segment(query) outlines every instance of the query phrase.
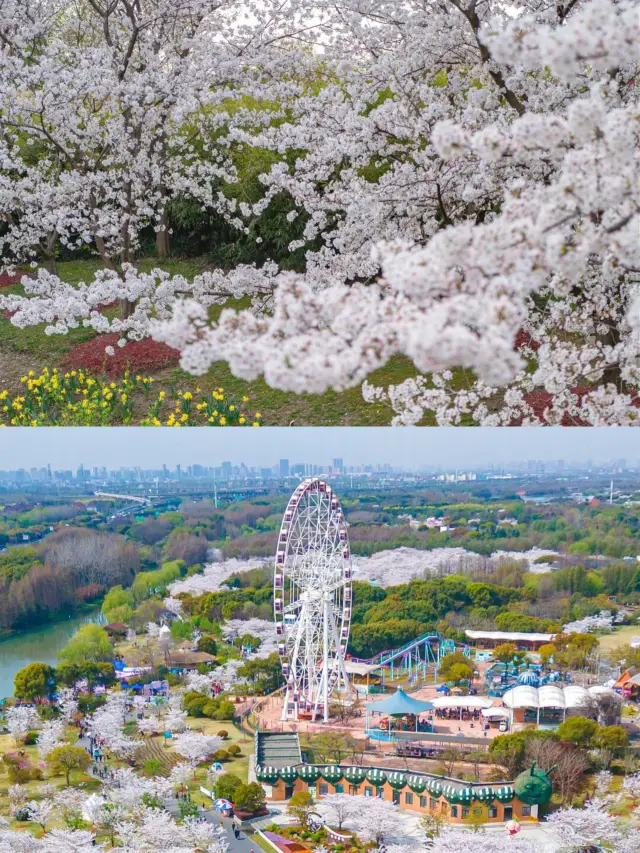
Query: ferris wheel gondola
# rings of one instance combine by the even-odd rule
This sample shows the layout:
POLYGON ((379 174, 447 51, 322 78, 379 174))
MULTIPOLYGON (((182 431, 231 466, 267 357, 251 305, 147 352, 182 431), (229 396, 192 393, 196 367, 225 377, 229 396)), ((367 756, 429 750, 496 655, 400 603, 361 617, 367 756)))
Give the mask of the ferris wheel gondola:
POLYGON ((279 654, 286 685, 282 719, 315 719, 320 714, 328 721, 329 699, 338 693, 347 698, 351 689, 345 666, 345 660, 350 628, 352 601, 352 579, 351 558, 346 522, 338 499, 329 484, 314 478, 303 481, 292 495, 286 508, 278 538, 274 574, 274 615, 279 654))

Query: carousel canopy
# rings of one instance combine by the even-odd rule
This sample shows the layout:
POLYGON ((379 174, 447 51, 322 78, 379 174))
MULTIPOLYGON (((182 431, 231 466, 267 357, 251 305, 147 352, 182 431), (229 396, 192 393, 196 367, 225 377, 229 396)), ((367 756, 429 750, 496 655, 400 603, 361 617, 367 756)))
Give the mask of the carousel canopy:
POLYGON ((468 695, 470 696, 446 696, 435 698, 433 702, 433 707, 441 709, 444 708, 475 708, 486 709, 492 707, 493 703, 492 700, 485 697, 468 695))
POLYGON ((417 714, 433 709, 436 706, 430 702, 417 700, 409 696, 402 689, 397 689, 395 694, 383 700, 366 704, 366 709, 371 712, 390 715, 417 714))

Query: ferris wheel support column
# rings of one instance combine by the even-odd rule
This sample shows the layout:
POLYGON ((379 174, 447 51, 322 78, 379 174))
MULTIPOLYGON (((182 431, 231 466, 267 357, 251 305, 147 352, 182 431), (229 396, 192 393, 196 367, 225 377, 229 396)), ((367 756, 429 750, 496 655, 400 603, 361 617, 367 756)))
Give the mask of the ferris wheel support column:
POLYGON ((329 656, 329 609, 330 603, 327 597, 325 596, 323 611, 324 630, 323 636, 323 717, 325 724, 329 719, 328 707, 329 687, 329 664, 328 660, 329 656))

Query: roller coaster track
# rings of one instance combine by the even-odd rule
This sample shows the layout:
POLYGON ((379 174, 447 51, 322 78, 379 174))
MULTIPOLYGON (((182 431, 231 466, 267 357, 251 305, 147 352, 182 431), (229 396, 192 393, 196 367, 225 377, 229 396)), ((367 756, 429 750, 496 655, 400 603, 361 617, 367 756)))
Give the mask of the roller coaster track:
MULTIPOLYGON (((446 640, 437 632, 430 631, 423 634, 411 641, 398 648, 382 651, 370 659, 363 659, 352 657, 349 659, 355 663, 362 663, 373 666, 381 667, 385 666, 419 648, 436 640, 438 646, 442 645, 451 646, 451 651, 455 651, 455 644, 451 640, 446 640)), ((466 655, 470 655, 470 648, 466 645, 462 647, 462 653, 466 655)), ((434 665, 440 656, 436 655, 436 660, 433 661, 434 665)))

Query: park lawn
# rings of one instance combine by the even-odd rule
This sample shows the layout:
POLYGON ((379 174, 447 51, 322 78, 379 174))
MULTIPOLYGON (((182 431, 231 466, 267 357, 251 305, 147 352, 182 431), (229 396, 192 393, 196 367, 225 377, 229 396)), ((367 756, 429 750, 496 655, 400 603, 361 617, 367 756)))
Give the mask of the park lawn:
POLYGON ((598 637, 600 648, 603 652, 608 652, 619 646, 629 644, 633 637, 640 637, 640 625, 623 626, 611 633, 602 635, 598 637))
MULTIPOLYGON (((195 377, 177 368, 167 368, 149 373, 155 380, 154 393, 164 390, 171 400, 177 392, 196 392, 197 387, 206 393, 223 386, 226 395, 240 402, 243 395, 251 398, 246 411, 252 415, 259 411, 264 425, 313 425, 358 426, 388 425, 393 415, 391 408, 379 403, 369 404, 363 400, 360 386, 340 392, 331 390, 319 395, 298 395, 273 389, 261 378, 248 383, 233 376, 226 362, 217 362, 202 377, 195 377)), ((0 374, 3 380, 0 391, 6 388, 11 394, 21 390, 20 377, 31 369, 39 374, 44 367, 51 369, 59 366, 65 353, 79 344, 96 337, 96 331, 82 327, 72 329, 65 335, 45 335, 45 324, 24 329, 13 326, 7 317, 0 316, 0 374)), ((387 365, 369 376, 370 383, 386 387, 416 376, 416 370, 409 359, 397 355, 387 365)), ((139 268, 147 272, 157 266, 171 273, 192 277, 204 268, 206 259, 166 259, 145 258, 140 260, 139 268)), ((89 280, 101 265, 96 258, 58 263, 58 275, 72 285, 89 280)), ((457 387, 463 387, 468 379, 467 372, 454 370, 454 382, 457 387)), ((24 292, 21 284, 1 289, 2 295, 24 292)), ((146 404, 136 407, 135 414, 137 419, 146 415, 146 404)), ((219 315, 222 306, 216 306, 209 311, 212 319, 219 315)), ((434 419, 428 415, 422 425, 435 425, 434 419)), ((116 309, 107 309, 107 315, 115 315, 116 309)), ((234 303, 234 307, 242 307, 243 303, 234 303)), ((472 425, 471 419, 462 423, 472 425)))
MULTIPOLYGON (((242 754, 223 764, 226 773, 231 773, 240 777, 244 783, 248 780, 249 756, 253 751, 254 744, 252 738, 244 733, 231 721, 218 721, 207 718, 196 718, 187 716, 187 725, 194 730, 209 735, 214 735, 221 730, 227 731, 228 735, 224 742, 224 748, 236 743, 241 748, 242 754)), ((202 771, 202 779, 206 774, 206 767, 197 768, 202 771)))

